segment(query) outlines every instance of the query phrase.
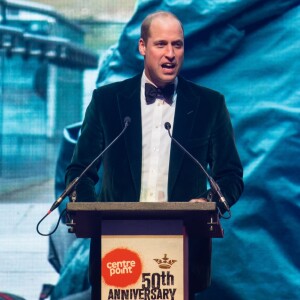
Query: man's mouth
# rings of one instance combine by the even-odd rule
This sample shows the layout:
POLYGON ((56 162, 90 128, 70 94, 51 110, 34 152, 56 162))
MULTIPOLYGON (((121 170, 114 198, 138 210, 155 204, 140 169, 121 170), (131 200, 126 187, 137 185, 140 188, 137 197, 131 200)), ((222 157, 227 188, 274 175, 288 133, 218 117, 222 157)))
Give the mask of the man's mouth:
POLYGON ((168 69, 174 69, 176 65, 175 63, 165 63, 161 65, 163 67, 161 68, 168 69))

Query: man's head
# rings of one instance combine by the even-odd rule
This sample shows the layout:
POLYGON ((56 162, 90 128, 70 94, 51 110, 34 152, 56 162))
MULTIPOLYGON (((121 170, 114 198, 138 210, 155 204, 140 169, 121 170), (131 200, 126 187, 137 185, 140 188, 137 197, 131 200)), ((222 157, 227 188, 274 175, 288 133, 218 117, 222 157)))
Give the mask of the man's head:
POLYGON ((141 28, 141 37, 139 41, 139 51, 144 57, 144 65, 146 76, 155 84, 160 87, 174 81, 182 65, 184 57, 184 37, 183 28, 181 23, 176 16, 168 12, 164 12, 160 11, 147 16, 143 22, 141 28))

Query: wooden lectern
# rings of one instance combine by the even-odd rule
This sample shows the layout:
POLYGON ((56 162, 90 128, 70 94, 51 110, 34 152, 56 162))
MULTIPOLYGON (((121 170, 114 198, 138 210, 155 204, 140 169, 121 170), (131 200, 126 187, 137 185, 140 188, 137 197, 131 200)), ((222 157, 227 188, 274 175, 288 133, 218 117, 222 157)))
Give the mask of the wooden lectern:
MULTIPOLYGON (((212 202, 202 203, 177 202, 157 203, 129 202, 113 202, 109 203, 96 202, 70 203, 66 207, 71 220, 69 231, 75 233, 78 238, 92 238, 90 257, 90 269, 93 299, 105 300, 120 299, 169 299, 188 300, 190 268, 200 270, 202 265, 208 267, 210 276, 211 238, 223 237, 223 231, 219 221, 216 204, 212 202), (196 253, 194 259, 192 252, 188 248, 193 240, 200 241, 202 249, 196 253), (200 262, 201 266, 197 266, 199 258, 206 261, 200 262)), ((206 281, 207 274, 200 274, 206 281)), ((191 281, 196 276, 190 276, 191 281)), ((198 280, 197 285, 202 285, 198 280)), ((204 282, 203 287, 208 283, 204 282)))

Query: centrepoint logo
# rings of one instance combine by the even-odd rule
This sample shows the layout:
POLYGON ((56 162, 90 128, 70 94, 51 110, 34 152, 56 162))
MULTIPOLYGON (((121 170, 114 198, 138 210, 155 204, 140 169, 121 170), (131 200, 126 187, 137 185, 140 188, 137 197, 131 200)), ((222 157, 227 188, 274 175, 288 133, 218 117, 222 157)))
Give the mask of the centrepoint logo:
POLYGON ((137 282, 141 275, 142 270, 142 266, 140 258, 138 254, 128 249, 122 248, 116 248, 105 255, 102 260, 102 275, 104 280, 107 285, 118 287, 126 287, 133 284, 137 282))

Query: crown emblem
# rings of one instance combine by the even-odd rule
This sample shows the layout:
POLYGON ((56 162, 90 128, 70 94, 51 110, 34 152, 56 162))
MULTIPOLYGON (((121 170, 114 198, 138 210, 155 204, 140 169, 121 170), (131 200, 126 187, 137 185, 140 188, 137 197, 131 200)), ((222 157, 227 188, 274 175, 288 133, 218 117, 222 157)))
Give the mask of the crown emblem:
POLYGON ((173 260, 168 258, 166 253, 165 255, 164 253, 164 257, 160 259, 154 259, 154 261, 156 261, 159 267, 159 268, 164 269, 170 269, 171 267, 177 260, 173 260))

